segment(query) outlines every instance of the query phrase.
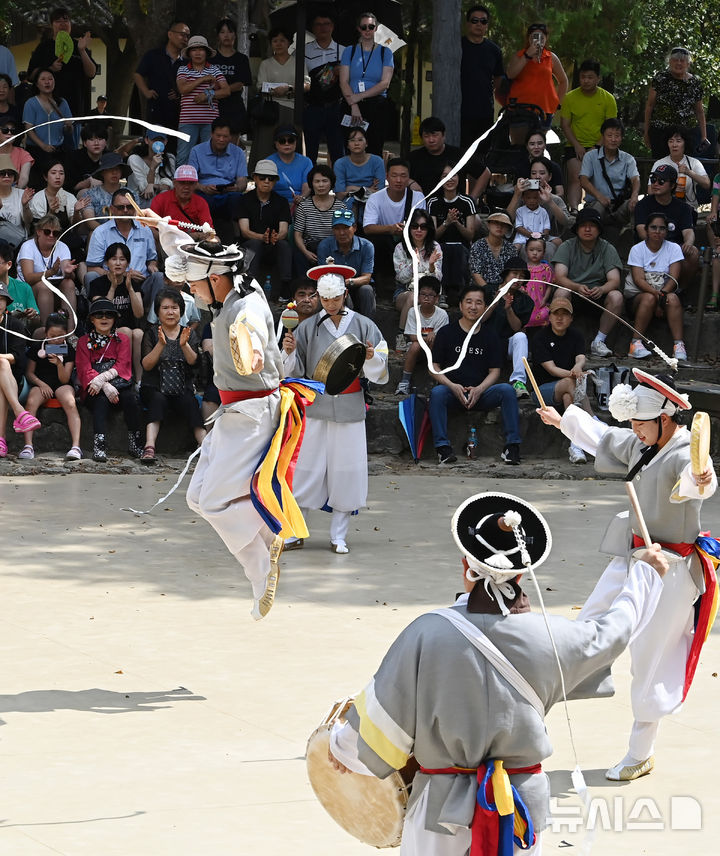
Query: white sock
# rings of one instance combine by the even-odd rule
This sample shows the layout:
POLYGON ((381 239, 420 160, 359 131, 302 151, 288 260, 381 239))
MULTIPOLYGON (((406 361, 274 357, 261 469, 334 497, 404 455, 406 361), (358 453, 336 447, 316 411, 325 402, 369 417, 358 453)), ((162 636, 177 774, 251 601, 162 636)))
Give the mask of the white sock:
POLYGON ((596 342, 603 342, 606 340, 606 336, 607 334, 600 331, 598 331, 594 340, 596 342))

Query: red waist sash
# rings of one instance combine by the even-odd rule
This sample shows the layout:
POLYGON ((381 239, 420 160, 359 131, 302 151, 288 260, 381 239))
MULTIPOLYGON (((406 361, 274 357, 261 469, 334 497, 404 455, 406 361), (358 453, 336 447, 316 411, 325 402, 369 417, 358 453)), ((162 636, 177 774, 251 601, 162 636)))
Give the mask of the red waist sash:
POLYGON ((508 776, 522 774, 538 774, 542 772, 541 763, 521 768, 504 769, 501 761, 490 760, 476 768, 451 767, 438 769, 420 767, 420 772, 431 775, 446 774, 464 774, 477 776, 478 789, 474 814, 470 825, 471 835, 470 856, 512 856, 515 847, 526 849, 532 847, 536 839, 532 819, 517 790, 510 784, 508 776))
MULTIPOLYGON (((697 554, 702 569, 705 587, 705 593, 694 603, 694 634, 686 664, 682 701, 684 702, 693 680, 702 648, 712 628, 718 609, 718 585, 716 571, 717 560, 710 556, 703 547, 702 542, 711 542, 708 531, 699 535, 698 543, 678 543, 658 542, 663 548, 674 552, 685 558, 693 552, 697 554)), ((644 547, 644 541, 633 532, 633 547, 644 547)))
POLYGON ((360 383, 359 376, 345 389, 339 394, 343 395, 362 391, 362 387, 360 383))
POLYGON ((272 389, 253 391, 235 390, 237 391, 218 390, 221 402, 224 405, 235 403, 239 401, 267 397, 278 389, 273 387, 272 389))

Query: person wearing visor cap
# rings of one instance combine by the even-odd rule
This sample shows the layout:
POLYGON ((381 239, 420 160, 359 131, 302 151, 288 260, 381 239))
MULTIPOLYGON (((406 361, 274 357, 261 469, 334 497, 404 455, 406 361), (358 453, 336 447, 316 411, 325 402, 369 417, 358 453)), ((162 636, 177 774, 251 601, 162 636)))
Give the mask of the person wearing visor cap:
MULTIPOLYGON (((618 384, 609 398, 610 414, 619 422, 630 422, 630 427, 608 427, 572 403, 561 417, 553 407, 536 411, 544 423, 558 428, 575 444, 595 456, 595 469, 600 473, 621 475, 634 485, 650 536, 673 555, 655 616, 630 642, 632 669, 631 699, 634 720, 626 756, 605 773, 609 780, 632 780, 653 770, 655 741, 661 717, 679 712, 689 688, 704 634, 692 624, 697 597, 711 597, 717 585, 696 545, 701 530, 700 515, 703 500, 712 496, 718 485, 711 459, 701 462, 702 472, 694 474, 691 462, 691 433, 679 423, 681 412, 691 409, 687 396, 678 392, 669 376, 654 376, 633 368, 636 385, 618 384)), ((622 588, 628 572, 628 555, 641 544, 639 524, 633 512, 620 514, 610 523, 600 550, 614 556, 578 616, 578 620, 592 619, 604 612, 622 588)))
MULTIPOLYGON (((337 554, 348 554, 347 535, 352 514, 366 505, 368 488, 367 450, 365 422, 367 409, 361 381, 357 377, 338 394, 325 394, 318 398, 308 410, 305 435, 296 466, 293 484, 294 495, 301 508, 330 510, 332 514, 330 529, 330 549, 337 554)), ((355 343, 366 345, 361 370, 367 379, 379 385, 388 381, 388 347, 379 328, 368 318, 344 307, 348 292, 346 282, 356 274, 354 269, 333 264, 331 259, 327 264, 311 268, 307 275, 318 282, 318 293, 322 307, 320 313, 303 321, 293 334, 288 332, 283 341, 285 373, 313 378, 328 349, 343 337, 355 337, 355 343)), ((293 539, 287 546, 295 549, 303 543, 293 539)), ((350 360, 344 353, 342 359, 350 360)))
POLYGON ((330 738, 331 763, 340 773, 384 777, 404 766, 412 752, 420 766, 414 777, 402 835, 402 856, 465 856, 469 853, 540 855, 542 832, 550 815, 550 784, 541 763, 553 753, 543 717, 564 694, 553 646, 553 639, 564 678, 565 693, 575 698, 590 698, 613 692, 608 669, 640 624, 649 618, 660 596, 666 563, 657 544, 634 562, 618 596, 597 619, 578 621, 532 611, 524 589, 525 571, 537 570, 551 552, 550 528, 536 509, 518 497, 501 493, 482 493, 468 498, 454 513, 451 532, 462 556, 463 591, 451 606, 420 615, 394 641, 375 674, 342 720, 334 725, 330 738), (514 789, 500 818, 502 792, 508 793, 514 789))

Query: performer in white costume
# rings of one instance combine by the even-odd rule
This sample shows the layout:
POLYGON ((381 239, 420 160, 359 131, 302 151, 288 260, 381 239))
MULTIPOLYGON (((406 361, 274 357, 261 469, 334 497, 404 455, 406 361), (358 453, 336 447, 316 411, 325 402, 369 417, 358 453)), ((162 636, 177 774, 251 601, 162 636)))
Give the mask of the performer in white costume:
MULTIPOLYGON (((358 379, 340 394, 319 396, 307 411, 305 434, 293 478, 293 492, 299 506, 304 509, 332 509, 330 532, 331 549, 337 553, 348 553, 347 534, 352 513, 366 506, 368 487, 367 449, 365 429, 366 408, 362 388, 358 379)), ((367 317, 345 308, 347 272, 352 268, 341 267, 338 274, 330 264, 308 270, 308 276, 317 280, 322 310, 299 325, 294 334, 288 333, 283 340, 285 374, 312 377, 327 348, 342 336, 352 334, 367 347, 362 371, 365 377, 377 384, 387 383, 388 346, 378 327, 367 317)), ((287 539, 286 550, 302 546, 302 541, 287 539)))
MULTIPOLYGON (((346 721, 336 723, 330 737, 330 760, 340 772, 383 777, 404 766, 412 752, 420 767, 414 778, 402 835, 401 856, 466 856, 467 852, 512 853, 541 854, 541 834, 549 814, 550 785, 540 763, 553 752, 543 717, 562 696, 561 680, 544 616, 530 611, 528 599, 519 584, 524 569, 539 566, 550 550, 550 535, 543 518, 520 498, 502 494, 480 494, 465 501, 452 518, 455 540, 462 550, 465 591, 452 607, 420 615, 394 642, 374 677, 349 710, 346 721)), ((668 565, 657 544, 635 560, 620 592, 602 616, 586 622, 548 615, 568 694, 593 696, 610 690, 609 666, 653 612, 662 591, 662 576, 668 565)))
MULTIPOLYGON (((612 416, 619 421, 630 421, 631 428, 611 428, 572 404, 561 417, 553 408, 537 411, 543 421, 560 429, 572 442, 594 456, 596 471, 621 475, 633 483, 650 536, 674 556, 664 582, 663 593, 652 621, 631 643, 632 673, 631 697, 634 720, 626 756, 605 773, 609 780, 630 780, 649 773, 654 767, 654 746, 660 718, 679 711, 691 682, 698 654, 690 655, 693 644, 701 648, 703 628, 695 627, 695 602, 702 593, 713 596, 714 577, 694 547, 700 533, 700 512, 702 501, 712 496, 718 483, 709 457, 700 474, 693 475, 690 459, 690 432, 678 423, 676 414, 691 407, 687 397, 677 392, 668 376, 653 377, 638 369, 633 371, 640 384, 633 389, 625 383, 614 388, 609 403, 612 416)), ((630 552, 639 542, 640 525, 632 512, 619 515, 611 522, 600 549, 614 556, 578 616, 578 620, 592 619, 604 612, 625 583, 630 552)))

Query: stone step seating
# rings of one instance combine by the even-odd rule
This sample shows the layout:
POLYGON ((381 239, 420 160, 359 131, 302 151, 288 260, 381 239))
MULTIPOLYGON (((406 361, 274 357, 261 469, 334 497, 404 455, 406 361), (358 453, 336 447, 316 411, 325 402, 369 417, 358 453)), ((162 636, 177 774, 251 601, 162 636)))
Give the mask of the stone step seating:
MULTIPOLYGON (((398 455, 409 461, 409 446, 398 417, 398 397, 393 394, 400 379, 405 355, 394 351, 398 317, 389 300, 380 298, 378 303, 377 322, 391 349, 389 362, 390 378, 385 386, 372 386, 373 403, 367 413, 368 452, 377 455, 398 455)), ((717 364, 720 335, 720 312, 705 315, 697 362, 680 367, 676 382, 689 394, 696 407, 710 411, 714 423, 720 419, 720 371, 717 364)), ((497 458, 505 445, 499 409, 486 413, 451 413, 449 423, 450 440, 456 453, 462 453, 471 427, 477 428, 479 457, 497 458)), ((568 441, 558 432, 546 429, 539 420, 529 399, 519 401, 523 458, 566 458, 568 441)), ((43 427, 34 436, 35 454, 66 451, 71 444, 64 414, 60 409, 42 408, 38 415, 43 427)), ((663 365, 659 359, 636 361, 626 357, 631 333, 618 323, 608 338, 608 344, 618 356, 612 359, 588 358, 588 368, 611 364, 646 367, 653 372, 663 371, 663 365)), ((157 445, 158 455, 182 456, 192 450, 195 444, 190 430, 184 426, 167 422, 161 429, 157 445)), ((112 413, 107 434, 108 447, 111 453, 125 455, 127 448, 127 436, 122 414, 112 413)), ((583 305, 577 308, 575 322, 583 332, 588 347, 597 327, 597 315, 591 307, 583 305)), ((414 391, 427 398, 433 383, 426 368, 416 368, 413 378, 414 391)), ((92 426, 90 413, 81 405, 80 410, 83 422, 81 447, 88 456, 92 448, 92 426)), ((654 322, 649 332, 666 352, 671 352, 672 346, 665 322, 654 322)), ((16 455, 23 446, 22 435, 14 435, 9 420, 7 438, 11 456, 16 455)), ((687 312, 685 322, 688 348, 696 315, 687 312)), ((435 457, 431 435, 426 441, 423 456, 427 461, 435 457)), ((502 380, 508 380, 510 367, 508 362, 502 380)), ((609 421, 609 414, 598 412, 599 417, 609 421)), ((720 420, 713 434, 720 437, 720 420)), ((451 317, 457 317, 457 310, 450 309, 451 317)))

